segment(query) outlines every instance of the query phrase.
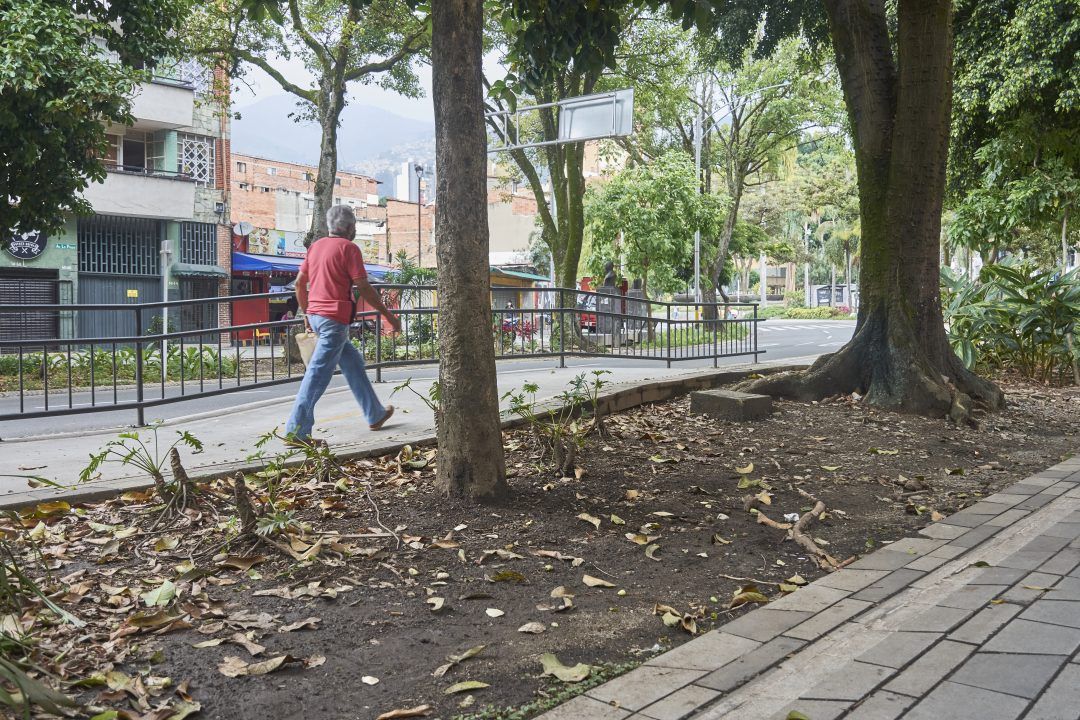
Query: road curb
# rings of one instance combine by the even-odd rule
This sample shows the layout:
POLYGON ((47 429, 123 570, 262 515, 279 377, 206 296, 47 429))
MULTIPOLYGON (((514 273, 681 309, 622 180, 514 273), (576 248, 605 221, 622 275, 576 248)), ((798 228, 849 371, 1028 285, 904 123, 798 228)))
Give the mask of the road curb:
MULTIPOLYGON (((666 401, 693 391, 713 388, 741 380, 753 374, 768 374, 805 369, 806 363, 748 366, 735 370, 708 369, 685 374, 669 379, 625 382, 617 384, 599 394, 598 403, 602 415, 620 412, 645 404, 666 401)), ((33 489, 0 499, 0 510, 19 509, 45 501, 63 499, 73 503, 91 502, 109 498, 130 490, 142 490, 153 486, 153 482, 142 477, 126 477, 71 487, 62 491, 51 489, 33 489)), ((346 444, 335 447, 336 458, 346 461, 395 454, 405 445, 424 446, 436 442, 434 431, 373 446, 359 448, 346 444)), ((266 463, 235 461, 187 469, 192 480, 207 481, 243 472, 248 473, 262 469, 266 463)), ((502 423, 503 430, 523 426, 525 421, 518 418, 505 418, 502 423)), ((538 405, 544 410, 564 407, 549 400, 538 405)), ((286 468, 304 464, 304 458, 285 463, 286 468)))

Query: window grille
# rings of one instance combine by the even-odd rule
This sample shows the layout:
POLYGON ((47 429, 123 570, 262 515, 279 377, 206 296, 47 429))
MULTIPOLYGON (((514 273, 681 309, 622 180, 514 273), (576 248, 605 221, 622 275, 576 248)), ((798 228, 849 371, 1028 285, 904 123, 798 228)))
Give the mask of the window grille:
POLYGON ((77 235, 80 272, 131 275, 160 275, 160 243, 164 236, 164 221, 151 219, 94 215, 90 217, 79 217, 77 224, 77 235))
POLYGON ((214 139, 209 137, 183 133, 178 133, 178 141, 179 171, 195 180, 199 185, 212 186, 214 182, 214 139))
POLYGON ((217 252, 216 225, 208 223, 185 222, 181 224, 180 262, 202 265, 217 265, 217 252))

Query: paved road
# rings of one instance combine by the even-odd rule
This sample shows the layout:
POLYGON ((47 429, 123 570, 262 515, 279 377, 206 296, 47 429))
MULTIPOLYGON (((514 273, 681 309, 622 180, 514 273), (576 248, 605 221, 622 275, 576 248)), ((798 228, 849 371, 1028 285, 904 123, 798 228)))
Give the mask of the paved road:
MULTIPOLYGON (((763 322, 760 327, 759 344, 764 353, 762 360, 773 361, 834 351, 848 341, 854 328, 854 321, 798 321, 777 319, 763 322)), ((16 420, 0 422, 0 440, 132 426, 137 418, 134 409, 16 420)), ((271 387, 250 388, 222 395, 194 399, 147 409, 146 421, 170 420, 222 410, 234 410, 245 404, 294 396, 296 389, 295 382, 271 387)), ((608 368, 663 367, 663 361, 635 358, 580 358, 567 360, 568 367, 601 367, 608 368)), ((383 370, 384 385, 393 386, 410 377, 419 381, 437 378, 437 368, 433 365, 383 370)), ((527 373, 557 367, 558 360, 551 358, 500 361, 500 374, 527 373)), ((0 397, 0 413, 19 412, 19 398, 15 396, 0 397)), ((41 411, 45 405, 44 395, 26 396, 24 403, 25 411, 41 411)), ((92 399, 89 392, 75 392, 71 399, 72 407, 89 408, 92 399)), ((67 392, 50 395, 49 407, 67 407, 69 402, 67 392)), ((678 368, 711 367, 712 360, 688 360, 674 364, 678 368)), ((113 393, 99 390, 96 395, 97 403, 112 402, 113 393)), ((721 358, 720 365, 747 363, 747 357, 721 358)), ((118 391, 119 402, 135 400, 134 390, 118 391)), ((161 390, 154 385, 146 390, 146 397, 161 397, 161 390)), ((165 388, 166 398, 180 394, 179 386, 165 388)), ((344 387, 344 380, 339 376, 332 381, 331 388, 344 387)), ((188 393, 198 385, 188 384, 188 393)))

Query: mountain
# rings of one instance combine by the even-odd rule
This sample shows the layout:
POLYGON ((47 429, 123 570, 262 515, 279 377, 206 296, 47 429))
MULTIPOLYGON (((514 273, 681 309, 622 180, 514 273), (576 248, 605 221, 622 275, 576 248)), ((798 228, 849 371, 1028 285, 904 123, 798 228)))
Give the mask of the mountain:
MULTIPOLYGON (((360 168, 370 164, 387 167, 415 157, 423 163, 428 159, 416 153, 416 147, 434 146, 434 127, 433 122, 411 119, 374 106, 350 105, 344 109, 339 136, 339 168, 360 168)), ((232 148, 234 152, 298 163, 313 164, 317 162, 321 132, 315 122, 296 123, 289 115, 297 111, 296 100, 290 96, 275 95, 236 110, 241 116, 232 122, 232 148)))

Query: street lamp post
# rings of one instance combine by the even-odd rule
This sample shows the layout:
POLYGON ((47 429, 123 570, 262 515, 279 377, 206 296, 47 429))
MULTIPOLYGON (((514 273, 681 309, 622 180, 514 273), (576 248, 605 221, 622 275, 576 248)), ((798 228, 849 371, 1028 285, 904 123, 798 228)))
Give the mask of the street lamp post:
POLYGON ((414 169, 417 179, 417 193, 418 215, 418 225, 417 236, 418 248, 417 265, 419 268, 422 264, 421 218, 422 204, 421 180, 424 170, 423 166, 419 164, 415 164, 414 169))

